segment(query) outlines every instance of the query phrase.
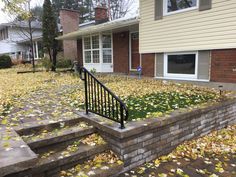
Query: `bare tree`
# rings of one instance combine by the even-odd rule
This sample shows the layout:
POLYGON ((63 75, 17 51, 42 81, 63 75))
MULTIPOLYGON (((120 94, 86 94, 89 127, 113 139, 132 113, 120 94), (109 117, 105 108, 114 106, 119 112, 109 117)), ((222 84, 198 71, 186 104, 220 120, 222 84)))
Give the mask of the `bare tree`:
POLYGON ((125 16, 131 9, 134 2, 134 0, 118 0, 120 1, 114 0, 106 0, 106 1, 108 8, 109 12, 109 16, 111 20, 117 19, 125 16))
POLYGON ((29 0, 23 4, 22 5, 21 9, 25 12, 23 14, 21 13, 17 14, 16 12, 17 17, 11 22, 11 25, 15 27, 17 29, 16 32, 19 37, 20 38, 14 39, 10 39, 14 42, 21 42, 19 41, 25 42, 29 41, 29 46, 30 50, 29 54, 30 60, 32 64, 33 68, 34 71, 35 69, 35 63, 34 48, 34 44, 33 40, 34 34, 36 31, 36 29, 41 28, 41 22, 39 21, 40 17, 40 13, 39 15, 37 9, 37 14, 35 13, 35 8, 31 8, 31 0, 29 0), (23 15, 26 14, 28 15, 23 15))

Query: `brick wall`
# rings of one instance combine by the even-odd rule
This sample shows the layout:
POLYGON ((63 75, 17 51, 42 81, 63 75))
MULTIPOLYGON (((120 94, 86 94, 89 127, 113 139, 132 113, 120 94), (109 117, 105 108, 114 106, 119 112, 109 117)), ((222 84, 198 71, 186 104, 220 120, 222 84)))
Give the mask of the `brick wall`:
MULTIPOLYGON (((63 34, 65 34, 78 30, 79 24, 79 12, 77 11, 66 9, 62 9, 60 12, 60 19, 63 31, 63 34)), ((65 58, 74 60, 79 58, 78 57, 77 54, 78 54, 77 47, 77 41, 75 40, 64 40, 63 42, 64 56, 65 58)))
POLYGON ((156 118, 135 122, 130 122, 126 125, 126 129, 120 130, 118 124, 112 125, 106 125, 100 123, 101 120, 96 119, 93 117, 85 117, 98 131, 105 139, 109 143, 112 150, 117 153, 124 162, 125 171, 133 168, 157 158, 158 157, 169 153, 180 144, 187 140, 206 135, 207 134, 214 130, 221 129, 228 125, 236 123, 236 99, 232 99, 205 108, 197 109, 187 113, 174 112, 170 117, 163 117, 160 119, 156 118))
POLYGON ((143 72, 142 70, 143 75, 149 77, 153 77, 155 76, 154 71, 155 73, 155 54, 142 54, 142 68, 143 72))
POLYGON ((127 31, 128 32, 114 33, 113 36, 113 56, 114 68, 114 72, 119 73, 124 73, 128 74, 129 70, 129 32, 127 31))
POLYGON ((211 53, 211 81, 217 82, 221 82, 236 83, 236 49, 229 49, 225 50, 213 50, 211 53))
POLYGON ((99 6, 95 8, 95 20, 96 24, 99 24, 109 21, 108 12, 108 10, 106 6, 99 6))

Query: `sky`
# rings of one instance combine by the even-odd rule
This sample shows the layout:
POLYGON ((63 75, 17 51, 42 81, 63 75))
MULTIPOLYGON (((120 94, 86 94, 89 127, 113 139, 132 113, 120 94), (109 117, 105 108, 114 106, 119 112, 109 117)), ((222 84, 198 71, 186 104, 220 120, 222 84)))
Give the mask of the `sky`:
MULTIPOLYGON (((14 17, 9 14, 8 13, 4 13, 2 9, 3 9, 4 5, 2 1, 0 0, 0 24, 3 23, 5 23, 11 21, 13 18, 14 17)), ((39 5, 42 5, 43 4, 43 0, 33 0, 31 1, 32 7, 39 5)))
MULTIPOLYGON (((3 12, 2 8, 4 7, 3 2, 0 0, 0 24, 3 23, 9 22, 13 20, 13 16, 12 16, 8 14, 3 12)), ((132 9, 129 13, 128 15, 132 15, 132 14, 136 13, 137 9, 139 5, 139 0, 134 0, 134 2, 133 7, 135 7, 130 9, 132 9)), ((32 6, 41 5, 43 4, 43 0, 32 0, 31 2, 32 6)))

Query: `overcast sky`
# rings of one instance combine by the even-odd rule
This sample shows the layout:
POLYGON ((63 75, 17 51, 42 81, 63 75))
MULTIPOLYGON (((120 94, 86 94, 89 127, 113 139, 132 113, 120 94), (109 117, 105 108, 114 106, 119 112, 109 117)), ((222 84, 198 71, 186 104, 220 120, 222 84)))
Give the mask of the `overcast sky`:
MULTIPOLYGON (((2 1, 0 0, 0 23, 3 23, 11 21, 11 20, 14 18, 7 13, 4 13, 2 9, 3 9, 4 6, 2 1)), ((32 0, 31 3, 32 1, 32 5, 33 7, 37 5, 42 5, 43 4, 43 0, 32 0)))
MULTIPOLYGON (((4 13, 2 9, 4 7, 2 1, 0 0, 0 24, 3 23, 5 23, 10 21, 14 18, 8 14, 4 13)), ((139 0, 134 0, 134 2, 133 7, 135 7, 130 9, 132 9, 129 13, 128 15, 132 15, 132 14, 136 13, 137 9, 139 5, 139 0)), ((32 6, 41 5, 43 4, 43 0, 32 0, 31 2, 32 6)))

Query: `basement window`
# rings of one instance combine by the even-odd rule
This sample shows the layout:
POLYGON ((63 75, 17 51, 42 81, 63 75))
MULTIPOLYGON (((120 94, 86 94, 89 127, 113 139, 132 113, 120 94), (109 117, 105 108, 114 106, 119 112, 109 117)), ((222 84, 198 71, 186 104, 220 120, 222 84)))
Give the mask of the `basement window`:
POLYGON ((164 61, 164 73, 165 77, 176 78, 197 78, 197 74, 198 58, 198 53, 196 52, 192 52, 188 53, 173 53, 165 54, 164 61))

